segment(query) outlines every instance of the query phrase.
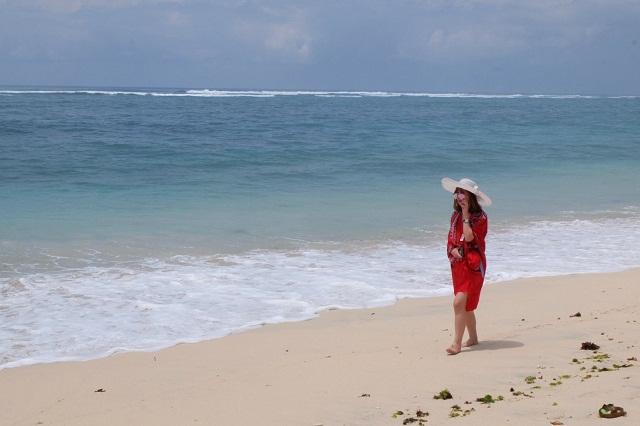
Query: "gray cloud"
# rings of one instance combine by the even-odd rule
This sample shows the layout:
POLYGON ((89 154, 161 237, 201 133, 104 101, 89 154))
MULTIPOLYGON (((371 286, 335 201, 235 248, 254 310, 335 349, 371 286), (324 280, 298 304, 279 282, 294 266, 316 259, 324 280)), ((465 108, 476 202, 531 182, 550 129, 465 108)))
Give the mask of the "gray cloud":
POLYGON ((313 40, 310 32, 305 14, 301 9, 280 10, 264 8, 262 16, 250 18, 238 17, 233 20, 232 34, 239 40, 247 45, 260 48, 268 52, 279 53, 304 62, 311 57, 313 40))
MULTIPOLYGON (((583 43, 591 43, 604 32, 610 23, 609 19, 602 19, 604 13, 611 12, 611 4, 607 8, 600 2, 587 2, 561 1, 542 0, 538 1, 472 0, 452 2, 432 1, 422 2, 422 6, 429 12, 418 16, 413 24, 413 30, 400 46, 401 54, 427 59, 444 59, 449 58, 457 60, 461 57, 474 58, 493 58, 517 54, 536 49, 546 49, 567 48, 583 43), (584 7, 586 3, 592 3, 589 9, 584 7)), ((620 7, 619 14, 625 13, 620 7)))
POLYGON ((64 13, 76 12, 85 9, 121 9, 145 6, 153 6, 161 4, 179 4, 187 2, 189 0, 6 0, 0 3, 12 7, 27 9, 41 9, 46 11, 64 13))
POLYGON ((0 55, 4 57, 0 73, 0 84, 54 84, 269 88, 384 89, 395 90, 620 93, 640 93, 640 82, 635 72, 640 64, 640 1, 622 0, 553 0, 521 1, 499 0, 409 0, 399 1, 365 0, 329 1, 257 0, 0 0, 0 55))

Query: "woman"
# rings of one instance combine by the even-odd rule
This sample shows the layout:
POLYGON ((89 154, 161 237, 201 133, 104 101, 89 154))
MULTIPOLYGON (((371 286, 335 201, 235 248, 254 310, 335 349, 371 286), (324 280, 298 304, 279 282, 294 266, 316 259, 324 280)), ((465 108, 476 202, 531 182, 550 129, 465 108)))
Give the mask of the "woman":
POLYGON ((449 355, 456 355, 461 351, 464 332, 466 327, 469 338, 465 343, 465 347, 476 345, 478 340, 474 310, 477 308, 486 270, 485 239, 488 227, 488 219, 481 206, 489 206, 492 202, 487 195, 480 191, 478 185, 470 179, 464 178, 459 181, 444 177, 441 182, 444 189, 453 193, 454 199, 447 246, 447 253, 451 266, 454 295, 454 326, 455 331, 453 343, 446 350, 449 355))

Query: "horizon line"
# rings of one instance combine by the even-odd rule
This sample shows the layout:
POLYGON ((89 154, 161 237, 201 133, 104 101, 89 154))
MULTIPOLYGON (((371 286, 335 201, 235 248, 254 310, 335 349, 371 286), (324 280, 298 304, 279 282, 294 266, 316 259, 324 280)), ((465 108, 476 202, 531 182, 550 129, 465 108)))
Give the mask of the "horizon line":
POLYGON ((215 87, 202 85, 198 86, 186 86, 122 85, 82 85, 60 84, 0 84, 0 92, 7 91, 2 88, 37 88, 84 89, 88 92, 92 89, 157 89, 166 91, 173 90, 179 90, 190 91, 195 90, 216 92, 288 92, 293 93, 297 92, 318 93, 386 93, 434 95, 451 95, 504 96, 565 96, 588 97, 640 97, 640 94, 625 93, 567 92, 535 91, 515 91, 511 92, 503 91, 473 91, 455 90, 446 91, 415 89, 403 89, 399 90, 387 89, 347 89, 287 88, 215 87))

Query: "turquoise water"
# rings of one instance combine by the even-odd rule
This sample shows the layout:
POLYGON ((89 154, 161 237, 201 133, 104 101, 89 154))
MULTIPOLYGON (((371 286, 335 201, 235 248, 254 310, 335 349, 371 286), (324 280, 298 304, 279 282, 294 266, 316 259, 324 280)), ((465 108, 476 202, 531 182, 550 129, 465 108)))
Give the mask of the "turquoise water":
POLYGON ((495 202, 490 209, 489 280, 580 271, 615 270, 640 264, 638 254, 619 255, 620 242, 637 240, 640 211, 640 98, 556 96, 299 92, 251 92, 194 90, 110 89, 5 89, 0 91, 0 316, 7 328, 1 332, 0 364, 11 365, 47 360, 90 357, 122 349, 145 349, 221 335, 256 324, 309 317, 325 306, 354 307, 390 303, 398 297, 444 294, 450 290, 442 245, 451 207, 450 196, 439 187, 442 176, 474 178, 495 202), (566 252, 567 242, 582 255, 556 263, 566 252), (61 329, 51 329, 50 319, 59 321, 61 329))
POLYGON ((105 238, 124 235, 187 234, 215 239, 220 248, 233 247, 241 240, 244 249, 282 238, 365 238, 437 223, 447 210, 438 182, 443 175, 471 176, 483 184, 500 204, 497 215, 553 214, 559 211, 617 208, 640 200, 635 168, 640 157, 640 99, 581 99, 380 97, 330 98, 309 95, 262 97, 185 97, 81 94, 23 94, 0 97, 1 134, 3 153, 0 165, 0 194, 6 202, 1 224, 3 240, 105 238), (573 189, 577 183, 589 191, 573 189))

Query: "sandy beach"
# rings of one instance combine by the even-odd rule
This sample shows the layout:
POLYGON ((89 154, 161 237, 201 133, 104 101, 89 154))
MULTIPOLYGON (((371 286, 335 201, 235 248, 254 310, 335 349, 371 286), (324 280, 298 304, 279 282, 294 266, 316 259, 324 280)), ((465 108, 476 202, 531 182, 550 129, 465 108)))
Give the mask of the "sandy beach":
POLYGON ((401 425, 411 417, 425 424, 629 424, 638 424, 640 401, 640 320, 638 303, 640 299, 639 269, 622 272, 527 279, 486 285, 477 312, 481 344, 450 357, 444 351, 452 337, 451 297, 401 300, 393 306, 373 309, 326 311, 309 321, 271 325, 211 341, 180 345, 153 353, 124 353, 93 361, 46 364, 0 370, 0 425, 111 425, 120 424, 161 425, 194 424, 219 425, 401 425), (607 402, 626 408, 628 416, 612 420, 598 418, 598 408, 607 402), (600 345, 598 352, 581 350, 581 343, 589 341, 600 345), (433 397, 446 388, 454 398, 442 401, 433 397), (486 405, 475 400, 489 394, 497 401, 486 405), (429 414, 419 418, 418 410, 429 414), (460 416, 450 417, 453 410, 460 416))

